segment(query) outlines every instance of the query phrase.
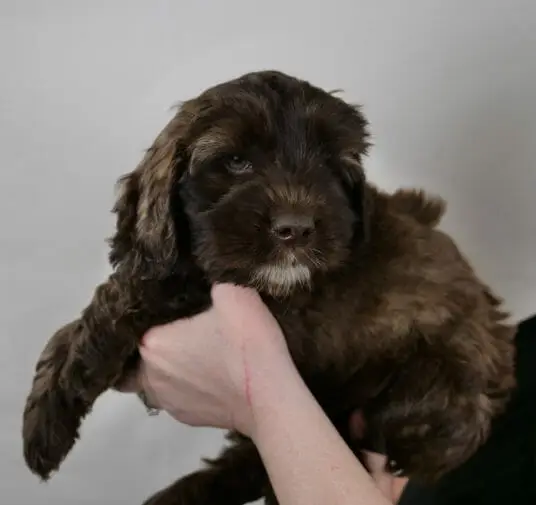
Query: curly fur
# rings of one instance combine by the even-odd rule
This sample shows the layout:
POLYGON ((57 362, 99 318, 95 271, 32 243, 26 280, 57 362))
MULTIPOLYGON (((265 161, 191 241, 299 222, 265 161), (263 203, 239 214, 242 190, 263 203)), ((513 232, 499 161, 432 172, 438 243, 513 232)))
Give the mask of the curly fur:
MULTIPOLYGON (((508 323, 499 298, 480 280, 451 238, 437 228, 445 211, 445 201, 419 190, 402 189, 390 194, 367 183, 361 162, 369 146, 366 120, 359 109, 308 83, 277 72, 255 72, 211 88, 184 104, 156 139, 137 168, 120 179, 116 203, 117 229, 109 244, 113 274, 99 286, 81 316, 52 335, 39 359, 23 417, 24 456, 29 468, 44 480, 57 470, 78 439, 80 425, 101 393, 117 386, 138 362, 137 346, 142 335, 153 326, 198 313, 210 307, 210 285, 219 280, 256 287, 282 327, 297 368, 332 421, 358 457, 365 443, 385 452, 398 469, 415 479, 434 480, 467 460, 486 439, 494 417, 503 411, 514 385, 514 326, 508 323), (305 243, 289 246, 274 239, 272 223, 281 214, 314 216, 314 230, 305 243), (350 441, 347 429, 349 412, 363 407, 369 426, 363 445, 350 441)), ((144 502, 156 505, 242 504, 263 497, 275 504, 269 480, 252 441, 232 431, 228 446, 203 468, 178 480, 144 502)))

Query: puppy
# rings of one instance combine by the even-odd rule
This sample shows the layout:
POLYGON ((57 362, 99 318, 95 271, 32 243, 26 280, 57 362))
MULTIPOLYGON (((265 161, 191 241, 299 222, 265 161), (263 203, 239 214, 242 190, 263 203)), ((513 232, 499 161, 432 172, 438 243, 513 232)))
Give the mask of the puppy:
MULTIPOLYGON (((117 386, 138 363, 137 346, 142 335, 153 326, 198 313, 210 307, 210 285, 216 281, 255 287, 281 325, 300 373, 349 446, 348 416, 356 407, 364 410, 367 421, 366 443, 389 456, 390 469, 422 481, 433 481, 467 460, 487 438, 493 418, 503 410, 514 385, 514 329, 495 294, 480 280, 452 240, 437 228, 446 208, 443 200, 416 190, 382 191, 366 181, 362 163, 369 147, 368 124, 360 109, 309 83, 273 70, 251 73, 213 87, 183 105, 155 141, 137 168, 120 179, 116 205, 117 229, 110 241, 110 260, 114 273, 95 290, 92 300, 79 317, 53 334, 39 359, 23 416, 24 457, 30 469, 45 480, 58 468, 79 437, 79 426, 100 394, 117 386)), ((243 504, 264 497, 271 503, 276 502, 259 455, 249 438, 230 432, 229 445, 203 468, 181 479, 144 502, 153 505, 243 504)), ((357 456, 364 445, 351 445, 357 456)))

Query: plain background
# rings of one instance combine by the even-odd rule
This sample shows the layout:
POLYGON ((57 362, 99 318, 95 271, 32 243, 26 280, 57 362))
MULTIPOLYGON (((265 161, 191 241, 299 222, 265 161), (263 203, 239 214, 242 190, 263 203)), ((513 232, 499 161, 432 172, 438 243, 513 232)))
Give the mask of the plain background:
POLYGON ((20 430, 21 412, 37 356, 54 329, 76 316, 89 299, 95 286, 109 273, 104 239, 112 233, 113 186, 118 175, 133 169, 162 126, 171 118, 171 106, 209 86, 248 71, 273 67, 307 79, 329 89, 344 88, 346 99, 361 103, 371 122, 375 145, 366 167, 371 179, 386 188, 417 185, 442 194, 451 204, 443 227, 452 233, 484 278, 505 298, 516 320, 536 311, 536 3, 532 0, 356 0, 323 2, 321 6, 305 0, 241 1, 77 0, 1 0, 0 5, 0 249, 1 295, 0 502, 5 505, 137 505, 153 492, 197 466, 201 455, 215 455, 221 443, 221 432, 183 427, 163 415, 150 419, 136 398, 109 392, 100 399, 83 427, 82 438, 51 482, 41 485, 22 463, 20 430))

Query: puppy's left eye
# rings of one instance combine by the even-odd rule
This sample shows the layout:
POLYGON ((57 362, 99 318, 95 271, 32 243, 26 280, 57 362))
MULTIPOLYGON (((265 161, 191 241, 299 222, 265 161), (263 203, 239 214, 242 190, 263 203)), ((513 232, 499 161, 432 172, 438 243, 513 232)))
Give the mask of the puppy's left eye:
POLYGON ((252 168, 252 163, 248 160, 242 158, 238 156, 231 156, 225 163, 227 169, 231 172, 235 174, 242 174, 246 173, 251 172, 252 168))

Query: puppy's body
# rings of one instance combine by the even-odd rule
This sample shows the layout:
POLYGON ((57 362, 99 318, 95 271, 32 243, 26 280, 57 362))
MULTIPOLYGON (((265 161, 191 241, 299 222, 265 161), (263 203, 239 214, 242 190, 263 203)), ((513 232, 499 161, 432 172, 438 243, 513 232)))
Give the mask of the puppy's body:
MULTIPOLYGON (((308 84, 275 72, 260 72, 215 87, 185 105, 157 139, 138 168, 122 180, 117 206, 118 223, 110 257, 116 271, 97 291, 80 319, 66 326, 52 338, 39 361, 24 417, 25 456, 29 467, 44 478, 62 462, 77 438, 79 425, 99 394, 119 383, 137 360, 136 347, 140 337, 152 326, 200 312, 210 305, 210 284, 216 281, 230 281, 256 287, 281 325, 300 373, 348 443, 348 414, 355 408, 364 408, 369 428, 366 439, 377 449, 383 450, 399 469, 416 479, 435 479, 468 459, 486 438, 493 417, 503 409, 513 386, 513 327, 507 325, 499 301, 477 277, 449 237, 436 228, 445 209, 442 201, 413 190, 385 194, 364 181, 361 159, 367 148, 365 122, 358 110, 308 84)), ((151 504, 245 503, 264 496, 274 501, 263 465, 252 443, 235 432, 228 448, 205 469, 187 476, 150 499, 151 504)))

